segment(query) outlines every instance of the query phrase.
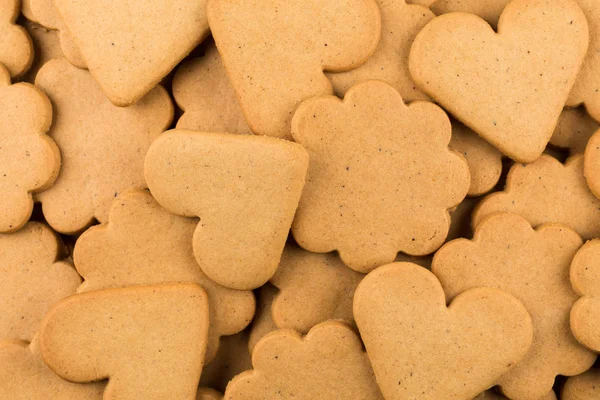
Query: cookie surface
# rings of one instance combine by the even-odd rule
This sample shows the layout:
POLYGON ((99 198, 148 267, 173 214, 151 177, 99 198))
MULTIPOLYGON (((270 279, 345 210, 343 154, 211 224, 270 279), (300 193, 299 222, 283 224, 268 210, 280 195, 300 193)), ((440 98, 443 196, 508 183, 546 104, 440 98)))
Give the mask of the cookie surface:
POLYGON ((432 271, 439 279, 449 300, 470 288, 487 287, 499 289, 511 294, 521 301, 531 316, 534 329, 533 345, 526 357, 497 382, 509 398, 530 399, 539 399, 551 391, 556 375, 577 375, 589 368, 595 360, 595 355, 579 344, 570 332, 568 317, 572 307, 578 297, 571 286, 569 275, 570 262, 582 243, 580 236, 568 226, 560 224, 545 224, 534 229, 523 217, 509 213, 499 213, 487 217, 477 225, 473 240, 457 239, 443 246, 435 255, 432 265, 432 271))
MULTIPOLYGON (((34 55, 34 51, 31 39, 24 28, 15 23, 20 13, 20 0, 2 0, 0 3, 0 36, 2 39, 0 42, 0 64, 3 65, 12 77, 18 77, 24 74, 30 68, 34 55)), ((5 81, 4 77, 0 77, 0 81, 5 81)), ((0 76, 3 72, 4 71, 0 71, 0 76)))
POLYGON ((600 130, 597 130, 590 138, 586 146, 584 154, 584 175, 588 186, 592 193, 598 198, 600 198, 600 130))
POLYGON ((260 136, 207 133, 183 130, 173 130, 164 134, 152 144, 145 161, 145 174, 151 193, 164 208, 178 215, 200 217, 193 239, 194 253, 199 264, 205 274, 214 281, 224 286, 240 290, 252 289, 263 285, 274 274, 284 247, 304 183, 308 160, 306 152, 300 145, 279 139, 260 136))
POLYGON ((293 119, 292 130, 294 139, 305 147, 310 157, 307 180, 292 228, 293 235, 300 246, 310 251, 322 253, 337 250, 343 262, 356 271, 367 272, 380 265, 393 261, 399 251, 414 255, 424 255, 435 251, 445 240, 450 222, 447 210, 458 204, 467 194, 470 182, 467 164, 463 158, 448 148, 451 128, 449 119, 438 106, 427 102, 414 102, 407 106, 395 90, 383 82, 369 81, 354 86, 346 95, 343 101, 333 96, 323 96, 308 100, 299 107, 293 119))
POLYGON ((592 400, 600 398, 600 369, 595 368, 575 377, 570 377, 566 382, 561 393, 561 400, 592 400))
POLYGON ((370 273, 359 285, 354 298, 354 313, 357 324, 383 394, 387 400, 414 399, 469 399, 495 384, 500 376, 523 358, 531 345, 532 335, 531 319, 522 304, 513 297, 496 289, 482 288, 473 289, 460 294, 447 308, 443 289, 435 276, 426 269, 411 263, 393 263, 381 267, 370 273))
POLYGON ((381 23, 379 10, 374 0, 332 0, 324 3, 319 0, 210 0, 207 9, 211 31, 250 128, 258 134, 290 139, 290 124, 294 111, 303 100, 319 95, 332 93, 332 86, 322 71, 345 71, 358 67, 375 51, 380 37, 381 23))
POLYGON ((505 154, 518 162, 533 162, 540 156, 549 140, 586 54, 588 43, 588 31, 586 17, 574 0, 514 0, 506 6, 499 21, 498 34, 483 20, 471 14, 453 13, 437 17, 418 34, 411 49, 409 69, 417 85, 456 117, 505 154))
POLYGON ((589 116, 583 107, 577 108, 565 108, 561 114, 552 137, 549 144, 562 148, 568 148, 570 155, 584 153, 585 149, 590 138, 600 127, 599 123, 589 116))
POLYGON ((474 14, 480 17, 490 24, 492 27, 496 28, 501 14, 505 7, 509 2, 511 0, 434 0, 430 7, 433 12, 438 15, 454 12, 461 12, 474 14))

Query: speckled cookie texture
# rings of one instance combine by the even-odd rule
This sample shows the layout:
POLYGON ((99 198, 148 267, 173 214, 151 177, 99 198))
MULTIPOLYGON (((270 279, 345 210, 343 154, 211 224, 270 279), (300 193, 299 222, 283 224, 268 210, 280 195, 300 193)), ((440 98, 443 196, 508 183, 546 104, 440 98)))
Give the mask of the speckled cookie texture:
POLYGON ((0 42, 0 62, 6 69, 9 73, 11 77, 18 77, 24 74, 30 68, 34 55, 34 51, 31 39, 25 29, 21 26, 15 23, 19 15, 20 9, 20 0, 0 0, 0 35, 2 39, 0 42))

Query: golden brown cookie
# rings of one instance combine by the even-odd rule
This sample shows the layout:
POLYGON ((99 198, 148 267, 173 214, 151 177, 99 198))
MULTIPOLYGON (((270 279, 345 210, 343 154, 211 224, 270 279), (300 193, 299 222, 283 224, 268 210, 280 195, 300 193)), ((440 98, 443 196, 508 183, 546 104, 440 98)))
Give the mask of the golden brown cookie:
POLYGON ((202 271, 196 262, 192 248, 192 237, 197 224, 195 219, 182 217, 172 214, 160 206, 147 191, 129 191, 117 197, 112 205, 108 223, 92 227, 83 233, 77 241, 73 255, 76 268, 85 280, 78 292, 134 285, 149 285, 172 282, 190 282, 198 284, 206 290, 209 303, 210 322, 206 360, 208 362, 213 359, 218 348, 220 336, 235 334, 243 329, 251 322, 255 309, 255 300, 251 291, 237 291, 220 286, 208 278, 202 271))
POLYGON ((514 296, 524 304, 532 318, 534 330, 533 344, 526 358, 497 382, 508 397, 529 400, 539 399, 550 391, 557 375, 576 375, 588 369, 597 357, 578 343, 570 332, 568 315, 578 296, 573 290, 569 278, 569 270, 571 259, 582 244, 580 236, 568 226, 560 224, 545 224, 534 229, 525 219, 515 214, 497 213, 486 218, 477 225, 473 240, 461 239, 450 242, 441 248, 434 257, 431 271, 440 279, 448 300, 471 288, 486 287, 501 289, 514 296))
POLYGON ((292 229, 294 237, 300 246, 310 251, 322 253, 337 250, 343 262, 356 271, 367 272, 382 264, 392 262, 399 251, 412 255, 425 255, 433 252, 444 242, 449 228, 448 210, 460 203, 467 193, 470 182, 468 167, 464 159, 456 153, 448 149, 451 133, 450 121, 441 108, 429 102, 414 102, 407 106, 397 92, 387 84, 377 81, 370 81, 356 85, 348 91, 343 101, 333 96, 321 96, 306 101, 297 110, 292 123, 293 138, 306 148, 310 157, 308 176, 292 229))
POLYGON ((206 48, 204 56, 186 61, 178 68, 172 83, 173 95, 178 105, 184 112, 177 122, 177 129, 187 129, 208 132, 223 132, 243 134, 251 134, 252 132, 248 126, 226 72, 215 45, 211 42, 206 48))
POLYGON ((100 290, 71 296, 54 306, 45 317, 39 332, 39 343, 44 362, 59 376, 72 382, 90 382, 108 378, 103 400, 171 399, 194 400, 196 393, 206 347, 209 318, 207 295, 199 285, 179 283, 100 290))
POLYGON ((54 123, 48 133, 60 147, 63 165, 54 186, 35 197, 42 202, 44 215, 51 226, 61 233, 74 233, 82 230, 95 219, 106 223, 111 202, 124 190, 146 187, 143 172, 143 160, 151 142, 170 125, 173 114, 173 106, 167 92, 160 85, 136 104, 126 108, 117 107, 108 101, 89 72, 75 68, 65 60, 51 60, 39 71, 35 83, 47 93, 54 106, 54 123))
POLYGON ((6 69, 0 64, 0 212, 0 232, 16 231, 28 221, 33 208, 32 193, 48 188, 55 180, 59 172, 61 161, 59 150, 47 133, 52 123, 52 105, 44 93, 29 83, 18 83, 11 85, 10 77, 6 69))
POLYGON ((35 338, 30 345, 21 341, 8 341, 0 342, 0 398, 10 400, 102 400, 105 383, 78 384, 69 382, 60 378, 46 366, 39 352, 37 338, 35 338))
POLYGON ((45 313, 58 301, 73 294, 81 282, 81 278, 70 264, 60 260, 63 252, 62 244, 56 234, 44 224, 37 222, 30 222, 17 232, 0 234, 0 273, 2 277, 0 281, 0 340, 9 339, 17 339, 29 342, 33 337, 45 313))
POLYGON ((592 193, 598 198, 600 198, 600 130, 598 130, 590 138, 586 146, 584 154, 584 175, 588 186, 592 193))
POLYGON ((583 153, 590 138, 600 127, 599 123, 589 116, 583 107, 577 108, 565 108, 561 114, 552 137, 549 144, 562 148, 568 148, 571 155, 583 153))
POLYGON ((201 268, 208 277, 226 287, 241 290, 253 289, 262 285, 272 277, 277 268, 303 187, 308 161, 308 155, 301 145, 279 139, 267 137, 199 132, 184 130, 172 130, 160 136, 152 145, 148 152, 145 163, 145 176, 152 194, 161 205, 173 213, 184 216, 200 217, 193 239, 194 253, 201 268))
POLYGON ((414 399, 426 400, 453 399, 470 399, 495 384, 502 375, 508 371, 525 356, 531 345, 533 331, 530 318, 524 306, 515 298, 499 290, 488 288, 477 288, 461 293, 447 308, 444 293, 439 282, 431 272, 413 263, 393 263, 381 267, 370 273, 360 284, 354 296, 354 316, 381 389, 387 400, 414 399))
POLYGON ((519 162, 533 162, 540 156, 549 140, 586 54, 588 43, 588 31, 586 17, 574 0, 513 0, 504 9, 498 25, 498 34, 481 18, 467 13, 451 13, 435 18, 416 36, 409 58, 409 69, 417 85, 447 110, 506 155, 519 162))
POLYGON ((231 379, 242 372, 252 368, 251 355, 248 349, 248 344, 249 336, 247 332, 241 332, 235 335, 223 337, 220 344, 219 349, 214 359, 204 367, 202 373, 200 381, 200 386, 209 386, 223 392, 231 379))
POLYGON ((248 349, 251 355, 255 346, 264 336, 273 331, 279 329, 275 324, 272 317, 272 305, 275 296, 278 292, 278 289, 268 282, 257 291, 257 308, 256 313, 249 331, 248 345, 248 349))
POLYGON ((252 357, 253 370, 245 372, 235 377, 226 388, 224 400, 253 400, 278 398, 319 399, 342 399, 373 400, 382 399, 368 359, 362 348, 362 344, 358 335, 345 324, 333 320, 316 325, 304 338, 293 330, 278 330, 264 337, 255 347, 252 357))
POLYGON ((376 0, 381 13, 381 38, 374 54, 368 59, 364 65, 346 72, 338 73, 328 73, 327 76, 332 82, 334 93, 341 98, 355 84, 368 80, 375 79, 383 81, 395 88, 406 102, 417 100, 425 100, 429 97, 418 89, 412 79, 408 70, 408 57, 412 43, 417 33, 435 16, 430 10, 423 6, 406 4, 404 0, 376 0))
POLYGON ((380 37, 381 23, 379 10, 374 0, 332 0, 325 2, 318 0, 211 0, 208 4, 208 19, 218 49, 249 126, 257 134, 290 139, 290 124, 294 112, 302 101, 314 96, 332 93, 332 86, 322 71, 339 72, 350 70, 363 64, 376 49, 380 37))
POLYGON ((209 31, 206 16, 206 0, 192 1, 180 0, 142 1, 105 0, 99 9, 95 0, 55 0, 55 4, 67 29, 74 38, 87 67, 111 102, 116 105, 125 106, 135 103, 148 93, 186 56, 206 37, 209 31))
POLYGON ((430 7, 433 12, 438 15, 454 12, 461 12, 474 14, 480 17, 490 24, 494 29, 498 26, 498 21, 503 10, 510 0, 434 0, 430 7))
MULTIPOLYGON (((30 68, 34 55, 34 51, 31 39, 24 28, 16 24, 16 20, 20 14, 20 0, 0 0, 0 38, 0 64, 5 66, 11 77, 18 77, 24 74, 30 68)), ((4 82, 5 78, 0 77, 0 81, 4 82)))
POLYGON ((480 202, 474 211, 472 217, 472 223, 474 228, 487 216, 496 212, 511 212, 519 214, 527 219, 534 226, 551 222, 563 223, 575 229, 585 240, 600 236, 600 201, 589 191, 584 175, 584 164, 583 155, 577 155, 570 157, 564 165, 553 157, 543 154, 537 161, 531 164, 516 164, 510 169, 504 191, 490 194, 480 202))
POLYGON ((582 374, 577 376, 571 377, 566 381, 561 394, 561 400, 596 400, 600 398, 600 369, 596 368, 593 368, 582 374))

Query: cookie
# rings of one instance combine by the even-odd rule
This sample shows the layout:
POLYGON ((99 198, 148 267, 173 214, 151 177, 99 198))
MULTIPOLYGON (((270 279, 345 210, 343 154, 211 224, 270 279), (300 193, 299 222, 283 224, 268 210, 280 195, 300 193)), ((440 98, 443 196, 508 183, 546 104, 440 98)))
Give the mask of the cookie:
POLYGON ((433 274, 420 266, 410 263, 393 263, 381 267, 370 273, 359 285, 354 296, 354 316, 382 392, 387 400, 404 399, 470 399, 494 385, 502 375, 508 371, 525 356, 531 345, 533 330, 530 318, 524 306, 515 298, 499 290, 488 288, 477 288, 463 292, 447 306, 441 285, 433 274))
POLYGON ((552 137, 549 144, 562 148, 567 148, 572 155, 584 153, 586 146, 591 136, 600 128, 600 124, 588 115, 583 107, 577 108, 565 108, 561 114, 552 137))
POLYGON ((498 25, 498 35, 482 18, 466 13, 451 13, 435 18, 418 34, 413 44, 409 58, 409 69, 416 84, 453 115, 509 157, 519 162, 533 162, 541 155, 549 140, 583 61, 588 45, 588 30, 585 16, 574 0, 513 0, 504 9, 498 25))
POLYGON ((490 24, 494 29, 498 26, 498 21, 503 10, 510 0, 434 0, 430 7, 433 12, 438 15, 454 12, 461 12, 474 14, 480 17, 490 24))
POLYGON ((362 348, 362 344, 358 335, 345 324, 335 321, 327 321, 316 326, 304 337, 291 330, 279 330, 271 333, 265 337, 256 345, 252 357, 253 370, 245 372, 235 377, 226 388, 224 399, 229 400, 284 398, 315 399, 350 399, 363 400, 382 399, 368 359, 362 348))
POLYGON ((218 49, 249 126, 254 133, 282 138, 290 139, 290 125, 294 111, 303 100, 319 95, 332 93, 332 86, 322 71, 337 72, 346 71, 360 66, 374 53, 380 38, 381 22, 379 10, 374 0, 333 0, 326 2, 315 0, 308 1, 256 0, 209 0, 207 9, 209 24, 218 49))
POLYGON ((472 217, 472 223, 474 228, 487 216, 496 212, 514 212, 524 217, 534 226, 551 222, 563 223, 575 229, 585 240, 600 236, 600 201, 589 191, 584 175, 584 164, 583 155, 577 155, 570 157, 564 165, 553 157, 543 154, 537 161, 529 165, 521 164, 515 164, 509 171, 504 191, 490 194, 480 202, 474 211, 472 217))
POLYGON ((220 344, 219 349, 214 359, 204 367, 201 375, 200 382, 200 386, 209 386, 223 392, 230 380, 239 374, 252 368, 251 355, 248 349, 248 344, 249 336, 247 332, 241 332, 235 335, 223 337, 220 344))
MULTIPOLYGON (((20 14, 20 0, 2 0, 0 3, 0 35, 2 39, 0 42, 0 64, 4 65, 11 77, 18 77, 24 74, 30 68, 34 55, 34 51, 31 39, 24 28, 16 24, 16 20, 20 14)), ((4 82, 6 79, 0 76, 0 81, 4 82)), ((4 74, 3 70, 0 74, 4 74)))
POLYGON ((330 319, 340 320, 353 325, 352 303, 354 292, 364 275, 350 269, 343 264, 337 255, 333 253, 321 254, 307 252, 292 244, 288 244, 283 252, 278 270, 270 281, 280 291, 275 295, 272 307, 272 317, 277 327, 292 329, 300 333, 307 333, 313 326, 330 319))
POLYGON ((251 355, 256 344, 265 336, 269 333, 278 329, 279 329, 273 320, 272 315, 272 306, 275 296, 278 292, 278 289, 268 282, 265 285, 261 286, 257 293, 257 309, 249 332, 248 345, 248 349, 251 355))
POLYGON ((486 193, 493 189, 500 178, 502 171, 502 154, 496 149, 480 137, 473 131, 457 121, 452 121, 452 137, 449 144, 449 148, 464 156, 469 167, 471 179, 468 196, 478 196, 486 193))
POLYGON ((451 133, 450 121, 441 108, 429 102, 414 102, 407 106, 399 94, 390 86, 380 81, 370 81, 356 85, 348 91, 343 101, 334 96, 317 97, 304 102, 295 113, 292 125, 293 139, 303 145, 309 153, 310 161, 307 180, 292 228, 293 235, 300 246, 310 251, 321 253, 337 250, 343 262, 355 271, 366 272, 380 265, 393 261, 399 251, 412 255, 425 255, 433 252, 444 242, 449 228, 448 210, 458 204, 467 194, 470 182, 468 166, 462 157, 447 148, 451 133))
POLYGON ((182 217, 172 214, 160 206, 147 191, 131 191, 122 194, 116 198, 112 205, 108 223, 92 227, 83 233, 76 242, 73 256, 76 268, 85 280, 79 289, 79 292, 134 285, 149 285, 172 282, 189 282, 198 284, 206 290, 209 303, 210 322, 206 357, 205 362, 212 360, 217 352, 220 336, 235 334, 243 329, 251 322, 255 309, 254 295, 249 291, 237 291, 223 287, 215 283, 204 274, 196 262, 192 248, 192 237, 197 224, 195 219, 182 217))
POLYGON ((598 121, 600 121, 600 82, 600 75, 598 71, 597 66, 600 61, 600 5, 597 1, 591 0, 577 0, 577 2, 587 17, 589 28, 589 48, 584 62, 567 101, 567 105, 574 106, 584 104, 586 109, 591 116, 598 121))
POLYGON ((600 398, 600 369, 594 368, 580 375, 567 379, 561 393, 561 400, 594 400, 600 398))
POLYGON ((206 1, 191 1, 180 0, 131 2, 118 0, 105 1, 100 10, 94 0, 55 0, 55 5, 62 17, 65 25, 74 38, 87 67, 111 102, 116 105, 125 106, 135 103, 148 93, 186 56, 208 35, 209 30, 206 15, 206 1))
POLYGON ((596 239, 586 243, 576 254, 571 262, 570 278, 573 289, 582 297, 574 305, 570 314, 570 322, 571 330, 578 341, 587 347, 597 352, 600 352, 600 324, 598 317, 600 314, 600 291, 598 287, 598 281, 600 278, 600 240, 596 239))
POLYGON ((355 69, 346 72, 326 74, 333 86, 334 93, 341 98, 354 84, 373 79, 384 81, 396 89, 405 101, 425 100, 429 97, 416 88, 408 70, 408 58, 412 42, 417 34, 435 15, 424 6, 406 4, 405 0, 377 0, 381 15, 381 38, 374 54, 367 60, 365 64, 355 69))
POLYGON ((117 107, 108 101, 89 72, 74 67, 64 60, 51 60, 41 69, 36 78, 36 85, 46 92, 54 107, 54 123, 48 133, 60 147, 62 158, 62 167, 56 183, 49 189, 35 196, 42 203, 44 215, 50 225, 59 232, 70 234, 81 231, 95 219, 107 222, 110 205, 120 192, 130 189, 146 187, 143 172, 143 160, 151 142, 170 125, 173 115, 173 105, 167 92, 159 86, 133 106, 125 108, 117 107))
POLYGON ((584 175, 588 186, 592 193, 598 198, 600 198, 600 130, 598 130, 590 138, 586 146, 584 154, 584 175))
POLYGON ((24 26, 31 38, 35 49, 35 54, 33 62, 30 68, 24 76, 23 74, 23 80, 27 82, 34 83, 38 71, 43 65, 52 59, 58 59, 65 58, 60 46, 60 39, 57 31, 48 29, 34 22, 29 21, 25 21, 24 26))
POLYGON ((34 86, 27 83, 11 84, 8 72, 0 64, 0 157, 2 161, 0 168, 0 232, 16 231, 28 221, 33 209, 32 193, 48 188, 55 180, 59 172, 61 161, 59 150, 47 133, 52 123, 52 105, 46 96, 34 86))
POLYGON ((0 398, 15 400, 45 400, 49 399, 56 400, 102 400, 105 383, 75 384, 62 379, 53 373, 45 364, 39 352, 39 348, 36 337, 30 345, 21 341, 8 341, 0 342, 0 398))
POLYGON ((73 267, 66 262, 60 261, 62 254, 62 244, 57 236, 44 224, 37 222, 29 222, 20 230, 14 233, 0 235, 0 273, 3 277, 0 281, 0 340, 9 339, 16 339, 29 342, 33 337, 45 313, 58 301, 75 293, 81 279, 73 267))
POLYGON ((72 296, 60 302, 51 309, 42 322, 39 334, 39 343, 44 362, 59 376, 72 382, 89 382, 109 378, 103 399, 194 399, 203 363, 203 356, 206 347, 209 318, 207 295, 199 285, 182 283, 101 290, 72 296))
POLYGON ((223 396, 222 394, 212 389, 208 388, 199 388, 196 394, 196 400, 222 400, 223 396))
POLYGON ((243 134, 248 134, 252 133, 245 120, 244 116, 215 45, 211 42, 206 47, 204 56, 186 61, 178 68, 172 82, 173 95, 177 104, 184 112, 177 122, 177 129, 187 129, 208 132, 223 132, 243 134))
POLYGON ((578 374, 589 368, 595 360, 595 355, 579 344, 570 332, 568 318, 572 306, 578 298, 569 281, 569 268, 571 260, 582 244, 580 236, 568 226, 560 224, 544 224, 533 229, 527 220, 515 214, 497 213, 486 218, 478 224, 472 240, 458 239, 443 246, 434 257, 431 270, 439 279, 449 300, 472 288, 487 287, 499 289, 514 296, 522 302, 531 316, 534 329, 533 344, 527 356, 497 382, 507 397, 528 400, 540 399, 551 390, 556 376, 560 374, 568 376, 578 374))
POLYGON ((209 278, 226 287, 241 290, 255 289, 268 281, 276 271, 303 187, 308 161, 307 153, 300 145, 275 138, 233 134, 205 133, 183 130, 173 130, 162 135, 154 141, 147 154, 145 164, 145 176, 152 194, 163 207, 178 215, 200 217, 193 239, 194 254, 202 270, 209 278))

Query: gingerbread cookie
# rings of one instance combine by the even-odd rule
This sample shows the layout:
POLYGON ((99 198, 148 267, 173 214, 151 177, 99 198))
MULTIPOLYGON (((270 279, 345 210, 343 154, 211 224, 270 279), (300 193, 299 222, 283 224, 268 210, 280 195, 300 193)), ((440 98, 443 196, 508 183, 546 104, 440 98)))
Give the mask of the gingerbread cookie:
POLYGON ((531 316, 534 328, 533 344, 526 358, 497 382, 508 397, 529 400, 539 399, 551 391, 556 375, 568 376, 578 374, 589 368, 596 358, 594 354, 579 344, 570 332, 568 318, 569 313, 578 296, 573 290, 569 278, 569 267, 572 258, 582 244, 580 236, 568 226, 560 224, 546 224, 533 229, 527 220, 515 214, 497 213, 486 218, 477 225, 473 240, 459 239, 446 244, 434 256, 432 271, 440 280, 449 300, 466 290, 479 287, 487 287, 500 289, 514 296, 522 302, 531 316))
POLYGON ((570 323, 572 332, 579 342, 596 352, 600 352, 600 291, 598 284, 600 277, 600 240, 596 239, 586 243, 576 254, 571 262, 570 278, 573 288, 582 298, 577 301, 573 307, 570 314, 570 323))
POLYGON ((206 16, 206 1, 191 1, 180 0, 131 2, 118 0, 105 1, 100 9, 94 0, 55 0, 55 4, 69 32, 73 35, 88 68, 113 104, 121 106, 125 106, 135 103, 148 93, 186 56, 206 37, 209 31, 206 16))
POLYGON ((321 254, 311 253, 301 249, 292 244, 288 244, 283 252, 277 273, 269 281, 280 290, 275 296, 272 306, 272 317, 277 327, 292 329, 300 333, 306 333, 314 326, 321 322, 331 319, 341 320, 349 324, 353 324, 352 303, 354 292, 364 275, 350 269, 343 264, 337 255, 333 253, 321 254))
POLYGON ((592 193, 598 198, 600 198, 600 129, 592 135, 587 144, 584 154, 584 175, 588 186, 592 193))
POLYGON ((200 382, 200 386, 209 386, 223 392, 232 378, 241 373, 252 368, 251 354, 248 350, 249 333, 245 332, 241 332, 235 335, 227 336, 222 338, 218 351, 214 359, 204 367, 201 375, 200 382))
POLYGON ((433 12, 439 15, 454 12, 461 12, 474 14, 480 17, 490 24, 493 28, 497 27, 500 16, 505 7, 509 2, 511 0, 434 0, 430 7, 433 12))
POLYGON ((143 172, 143 160, 151 142, 170 125, 173 115, 173 106, 167 92, 160 85, 136 104, 126 108, 117 107, 108 101, 89 72, 75 68, 65 60, 51 60, 39 71, 35 83, 47 93, 54 106, 55 118, 49 134, 56 142, 60 148, 63 162, 59 177, 51 188, 37 195, 37 199, 42 202, 44 215, 51 226, 57 231, 70 234, 81 231, 95 219, 106 223, 111 202, 122 192, 129 189, 146 187, 143 172))
POLYGON ((316 325, 304 338, 293 330, 279 330, 271 333, 265 337, 256 345, 252 357, 253 370, 245 372, 235 377, 226 388, 224 399, 229 400, 285 398, 312 399, 345 399, 368 400, 382 399, 368 359, 362 348, 362 344, 358 335, 345 324, 333 320, 316 325))
POLYGON ((294 111, 303 100, 319 95, 332 93, 332 86, 322 71, 337 72, 350 70, 363 64, 375 50, 380 39, 381 21, 379 10, 374 0, 332 0, 327 2, 295 0, 211 0, 208 4, 208 17, 212 33, 226 69, 250 128, 258 134, 290 139, 290 124, 294 111))
POLYGON ((35 338, 30 345, 21 341, 10 341, 0 342, 0 398, 14 400, 102 400, 104 389, 104 383, 78 384, 69 382, 60 378, 46 366, 39 352, 37 338, 35 338))
POLYGON ((509 157, 520 162, 533 162, 541 155, 549 140, 586 54, 588 43, 588 31, 586 17, 574 0, 513 0, 504 9, 498 25, 498 34, 483 20, 471 14, 451 13, 435 18, 418 34, 412 46, 409 61, 409 69, 417 85, 456 117, 509 157))
POLYGON ((483 194, 492 190, 497 183, 502 172, 502 154, 496 149, 481 138, 473 131, 457 121, 452 121, 452 137, 448 147, 464 156, 469 167, 471 181, 468 195, 473 196, 478 196, 483 194))
MULTIPOLYGON (((15 23, 20 13, 20 0, 0 0, 0 36, 2 39, 0 42, 0 64, 5 66, 11 77, 18 77, 24 74, 30 68, 34 55, 34 49, 30 38, 26 30, 15 23)), ((4 82, 5 78, 0 76, 0 81, 4 82)), ((5 72, 1 70, 0 74, 5 72)))
POLYGON ((10 77, 6 69, 0 65, 0 158, 1 162, 0 167, 0 232, 16 231, 28 221, 33 208, 32 193, 48 188, 55 180, 59 172, 61 161, 59 150, 54 142, 46 135, 52 122, 52 105, 42 91, 27 83, 18 83, 11 85, 10 77))
POLYGON ((567 148, 572 155, 584 153, 586 146, 591 136, 600 128, 600 124, 588 115, 583 107, 577 108, 565 108, 561 114, 552 137, 549 144, 562 148, 567 148))
POLYGON ((207 295, 199 285, 182 283, 100 290, 72 296, 60 302, 49 311, 41 325, 39 336, 39 342, 42 356, 48 367, 63 378, 73 382, 90 382, 108 378, 103 400, 122 399, 194 399, 203 363, 203 356, 206 347, 209 318, 207 295))
POLYGON ((145 176, 152 194, 163 207, 177 215, 201 217, 193 237, 194 253, 199 264, 206 275, 221 285, 240 290, 257 288, 270 279, 276 271, 303 187, 309 157, 301 145, 275 138, 244 135, 205 133, 183 130, 172 130, 155 140, 148 152, 145 163, 145 176))
POLYGON ((438 106, 427 102, 415 102, 407 106, 397 92, 387 84, 377 81, 370 81, 356 85, 348 91, 343 101, 333 96, 323 96, 308 100, 299 107, 292 122, 292 133, 295 140, 306 148, 310 157, 310 162, 307 180, 292 229, 294 237, 300 246, 310 251, 322 253, 337 250, 343 262, 356 271, 367 272, 382 264, 392 262, 399 251, 412 255, 423 255, 434 252, 445 240, 451 222, 447 211, 462 201, 469 188, 469 172, 465 159, 447 148, 451 131, 450 120, 438 106))
POLYGON ((44 224, 37 222, 29 222, 20 230, 14 233, 0 235, 0 273, 2 277, 0 281, 0 340, 9 339, 17 339, 25 341, 31 341, 45 313, 56 303, 62 299, 73 294, 80 283, 81 279, 73 267, 64 261, 58 261, 62 255, 62 244, 57 236, 44 224))
POLYGON ((365 64, 355 69, 345 72, 327 74, 333 86, 334 93, 341 98, 354 84, 373 79, 381 80, 389 84, 397 90, 405 101, 422 100, 428 99, 428 96, 416 88, 408 70, 408 58, 411 45, 417 34, 435 15, 424 6, 406 4, 405 0, 376 0, 381 13, 381 38, 374 54, 367 60, 365 64))
POLYGON ((204 274, 196 262, 192 248, 192 237, 197 224, 195 219, 182 217, 172 214, 160 206, 147 191, 131 191, 118 196, 112 205, 108 223, 93 227, 84 232, 77 241, 73 255, 76 268, 85 280, 79 292, 134 285, 149 285, 172 282, 195 282, 206 290, 209 302, 210 322, 206 360, 208 362, 213 359, 218 348, 220 336, 234 334, 244 329, 251 322, 255 309, 254 295, 250 292, 228 289, 215 283, 204 274))
POLYGON ((178 69, 172 82, 173 95, 178 105, 184 112, 177 122, 177 129, 187 129, 208 132, 223 132, 243 134, 248 134, 252 133, 246 122, 234 91, 230 83, 220 57, 212 41, 206 48, 204 56, 186 61, 178 69))
POLYGON ((411 263, 394 263, 380 267, 368 275, 359 285, 354 296, 354 316, 383 394, 387 400, 404 399, 469 399, 494 385, 502 375, 508 371, 525 356, 531 345, 533 330, 530 318, 525 308, 517 299, 497 289, 478 288, 462 292, 447 308, 444 292, 436 277, 426 269, 411 263))
POLYGON ((574 377, 570 377, 566 382, 561 393, 561 400, 595 400, 600 398, 600 369, 596 368, 593 368, 582 374, 574 377))
POLYGON ((257 310, 250 329, 248 341, 248 349, 251 354, 255 346, 260 340, 270 332, 279 329, 274 322, 272 316, 272 306, 275 296, 278 292, 278 289, 268 282, 258 290, 257 301, 257 310))
POLYGON ((584 177, 584 168, 583 155, 578 155, 571 157, 563 164, 551 156, 542 155, 537 161, 529 165, 521 164, 516 164, 510 169, 504 191, 491 194, 479 203, 472 215, 472 223, 474 228, 487 216, 496 212, 511 212, 519 214, 527 219, 534 226, 550 222, 562 223, 575 229, 585 240, 600 236, 600 201, 589 190, 584 177))

